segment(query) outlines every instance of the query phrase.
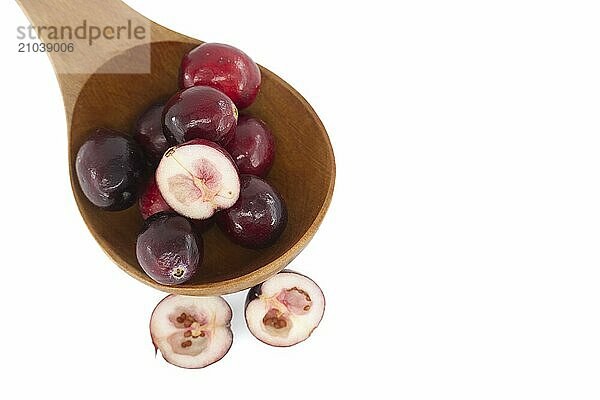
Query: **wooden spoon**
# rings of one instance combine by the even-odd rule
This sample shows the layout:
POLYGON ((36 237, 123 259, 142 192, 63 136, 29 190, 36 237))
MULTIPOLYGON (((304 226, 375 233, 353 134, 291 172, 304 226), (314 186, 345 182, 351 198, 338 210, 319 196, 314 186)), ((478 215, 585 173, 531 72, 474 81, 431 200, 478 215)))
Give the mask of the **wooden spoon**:
MULTIPOLYGON (((286 201, 289 214, 288 226, 276 244, 264 250, 250 250, 232 244, 215 226, 203 235, 205 242, 205 260, 195 278, 181 286, 163 286, 151 280, 138 265, 135 253, 135 242, 143 221, 136 206, 122 212, 106 212, 94 207, 82 193, 75 174, 74 163, 77 151, 91 130, 97 127, 106 127, 129 132, 138 115, 153 102, 170 97, 178 88, 178 71, 181 58, 188 51, 202 42, 172 31, 145 18, 118 0, 17 0, 34 27, 46 27, 38 35, 43 42, 60 50, 47 53, 53 64, 63 97, 68 126, 69 164, 72 189, 81 214, 92 235, 113 261, 131 276, 162 291, 190 295, 217 295, 243 290, 261 282, 283 269, 307 244, 318 228, 331 201, 335 178, 335 161, 329 138, 315 111, 292 87, 267 69, 261 66, 262 80, 261 92, 253 105, 244 111, 265 121, 275 133, 277 151, 275 162, 267 179, 278 189, 286 201), (144 27, 145 38, 140 40, 133 36, 132 30, 121 29, 122 35, 130 34, 130 38, 89 40, 97 31, 83 39, 68 38, 69 26, 75 36, 74 28, 84 25, 88 28, 94 26, 114 34, 117 27, 144 27), (55 46, 74 43, 72 53, 55 46)), ((85 29, 79 29, 80 37, 85 29)))

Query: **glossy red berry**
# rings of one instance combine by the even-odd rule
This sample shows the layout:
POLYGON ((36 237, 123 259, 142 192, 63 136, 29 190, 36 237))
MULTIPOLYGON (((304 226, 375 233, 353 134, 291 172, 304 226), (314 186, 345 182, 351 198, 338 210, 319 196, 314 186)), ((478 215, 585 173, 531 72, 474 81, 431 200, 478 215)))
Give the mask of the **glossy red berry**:
POLYGON ((182 88, 187 88, 193 86, 211 86, 221 91, 231 98, 238 108, 245 108, 252 104, 259 92, 261 81, 261 74, 258 66, 250 57, 240 50, 232 46, 216 43, 205 43, 189 51, 182 60, 181 67, 180 83, 182 88))
POLYGON ((214 88, 203 86, 197 86, 182 90, 175 94, 166 104, 163 111, 163 118, 164 132, 167 139, 172 145, 181 144, 194 139, 204 139, 224 145, 230 141, 234 134, 237 122, 238 114, 237 108, 227 96, 214 88))
POLYGON ((234 137, 225 147, 236 163, 240 172, 244 174, 250 174, 263 177, 267 175, 273 163, 275 154, 275 143, 274 138, 271 132, 264 122, 256 118, 245 116, 240 116, 234 137))

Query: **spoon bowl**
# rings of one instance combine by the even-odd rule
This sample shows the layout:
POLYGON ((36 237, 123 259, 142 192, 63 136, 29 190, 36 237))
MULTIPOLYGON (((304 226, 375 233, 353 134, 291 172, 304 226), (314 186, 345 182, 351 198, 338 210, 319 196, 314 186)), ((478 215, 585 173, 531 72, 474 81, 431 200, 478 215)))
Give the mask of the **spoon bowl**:
MULTIPOLYGON (((165 292, 192 295, 220 295, 246 289, 264 281, 287 266, 313 237, 323 218, 331 201, 335 178, 335 165, 333 153, 326 131, 313 109, 292 87, 264 67, 260 67, 262 76, 261 92, 252 106, 241 111, 265 121, 272 129, 277 146, 275 161, 267 179, 280 192, 288 207, 288 225, 279 240, 273 246, 259 250, 246 249, 232 243, 214 226, 204 233, 205 255, 203 264, 193 279, 182 285, 168 286, 156 283, 143 272, 136 259, 135 244, 143 222, 137 206, 118 212, 102 211, 91 204, 82 192, 75 173, 75 159, 78 150, 93 128, 106 127, 130 133, 137 118, 148 106, 160 100, 165 100, 178 90, 179 63, 184 54, 202 42, 173 32, 148 20, 151 27, 152 37, 151 42, 117 51, 106 44, 98 50, 103 62, 94 72, 87 74, 66 74, 58 71, 56 59, 50 54, 63 95, 68 123, 68 152, 72 189, 82 217, 93 236, 108 255, 122 270, 140 281, 165 292), (150 64, 148 73, 121 73, 115 71, 127 71, 128 66, 149 56, 150 64)), ((119 1, 82 0, 20 0, 20 4, 34 25, 37 19, 46 24, 65 25, 60 19, 65 3, 79 3, 77 18, 105 13, 108 19, 117 12, 143 18, 119 1)))

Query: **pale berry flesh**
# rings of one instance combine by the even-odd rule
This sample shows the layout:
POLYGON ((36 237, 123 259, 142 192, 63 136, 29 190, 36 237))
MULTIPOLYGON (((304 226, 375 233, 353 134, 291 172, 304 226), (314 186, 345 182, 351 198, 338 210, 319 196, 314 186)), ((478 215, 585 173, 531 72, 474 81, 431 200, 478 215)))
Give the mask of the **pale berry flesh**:
POLYGON ((261 284, 252 288, 247 295, 245 312, 246 322, 249 329, 254 336, 265 343, 280 347, 292 346, 307 339, 319 324, 323 316, 325 307, 325 299, 323 293, 317 284, 308 277, 292 271, 284 270, 261 284))
POLYGON ((215 143, 202 139, 196 139, 170 149, 165 153, 156 171, 156 180, 160 191, 166 203, 178 213, 189 218, 202 220, 210 218, 216 211, 230 207, 235 203, 238 198, 240 189, 239 178, 235 164, 227 152, 215 143))
POLYGON ((232 317, 232 310, 224 299, 216 296, 208 297, 169 295, 158 304, 152 314, 150 322, 150 331, 153 343, 156 349, 160 351, 166 361, 181 368, 203 368, 218 361, 226 355, 232 344, 233 336, 230 326, 232 317))

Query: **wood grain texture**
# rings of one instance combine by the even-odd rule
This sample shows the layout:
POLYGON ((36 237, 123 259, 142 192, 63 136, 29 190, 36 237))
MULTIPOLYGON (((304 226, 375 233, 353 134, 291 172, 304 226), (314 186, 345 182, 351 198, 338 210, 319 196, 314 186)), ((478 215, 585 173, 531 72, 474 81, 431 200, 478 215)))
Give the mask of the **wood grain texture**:
MULTIPOLYGON (((118 49, 117 55, 107 42, 96 53, 102 64, 91 74, 57 74, 64 100, 69 129, 69 163, 72 189, 81 214, 91 233, 112 260, 123 270, 138 280, 165 292, 192 295, 217 295, 235 292, 256 285, 286 267, 308 243, 318 228, 330 203, 335 183, 335 163, 332 147, 323 125, 310 105, 289 85, 267 69, 261 67, 262 85, 260 93, 254 104, 242 112, 262 119, 272 128, 277 146, 275 162, 267 178, 280 192, 288 207, 289 219, 286 229, 277 243, 267 249, 249 250, 233 244, 215 226, 204 234, 205 246, 205 258, 201 269, 190 282, 177 286, 164 286, 153 281, 139 268, 135 253, 135 242, 143 222, 136 206, 122 212, 107 212, 94 207, 81 192, 75 173, 75 157, 80 146, 86 139, 91 129, 105 127, 130 132, 138 115, 153 102, 170 97, 177 89, 179 65, 182 55, 201 42, 176 33, 150 21, 152 36, 150 43, 126 49, 118 49), (139 74, 105 73, 122 69, 137 59, 145 57, 151 54, 151 67, 148 73, 139 74)), ((103 15, 108 24, 115 13, 132 13, 141 16, 119 1, 84 0, 54 0, 48 1, 19 0, 20 4, 33 23, 59 24, 65 11, 78 10, 72 20, 77 21, 91 14, 103 15), (41 15, 47 8, 63 11, 41 15)))

